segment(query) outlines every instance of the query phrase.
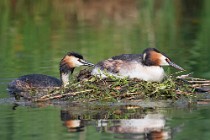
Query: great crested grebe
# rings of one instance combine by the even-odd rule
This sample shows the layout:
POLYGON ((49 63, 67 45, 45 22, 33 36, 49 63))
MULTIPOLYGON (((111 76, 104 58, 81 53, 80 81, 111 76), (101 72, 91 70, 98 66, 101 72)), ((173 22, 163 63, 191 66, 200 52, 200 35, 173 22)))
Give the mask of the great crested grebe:
POLYGON ((93 75, 98 76, 102 78, 106 78, 108 75, 112 75, 121 78, 127 77, 130 78, 136 78, 141 80, 148 81, 161 82, 163 79, 165 75, 164 70, 161 66, 167 66, 169 65, 174 67, 180 70, 184 70, 184 69, 172 62, 167 56, 156 49, 154 48, 148 48, 143 51, 143 54, 124 54, 117 56, 112 57, 106 60, 100 62, 95 65, 91 73, 91 75, 93 75))
POLYGON ((49 76, 41 74, 31 74, 22 76, 14 80, 8 85, 8 89, 10 93, 17 92, 26 91, 31 88, 45 88, 67 86, 69 83, 69 75, 72 74, 75 68, 81 66, 93 66, 94 64, 88 62, 83 59, 83 56, 77 53, 72 52, 68 52, 62 59, 60 62, 60 80, 56 78, 49 76))

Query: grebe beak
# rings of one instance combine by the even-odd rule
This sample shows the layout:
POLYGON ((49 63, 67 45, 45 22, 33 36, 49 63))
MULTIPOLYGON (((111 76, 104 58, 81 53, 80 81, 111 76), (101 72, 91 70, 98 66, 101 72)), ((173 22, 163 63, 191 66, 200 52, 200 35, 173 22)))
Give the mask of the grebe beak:
POLYGON ((80 59, 80 63, 84 64, 82 65, 85 66, 94 66, 94 64, 87 61, 83 59, 80 59))
POLYGON ((171 61, 168 59, 166 59, 166 60, 170 66, 171 66, 179 70, 184 71, 184 69, 171 61))

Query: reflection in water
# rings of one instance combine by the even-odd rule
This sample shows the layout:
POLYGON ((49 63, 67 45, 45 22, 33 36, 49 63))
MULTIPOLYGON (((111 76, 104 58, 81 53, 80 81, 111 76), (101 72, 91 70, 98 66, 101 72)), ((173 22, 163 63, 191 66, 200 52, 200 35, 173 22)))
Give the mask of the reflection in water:
POLYGON ((63 125, 67 127, 69 132, 77 132, 84 131, 84 121, 82 120, 80 120, 79 116, 76 118, 75 118, 70 114, 67 112, 69 111, 61 110, 61 120, 63 121, 63 125))
POLYGON ((67 127, 68 131, 71 132, 80 132, 85 130, 84 128, 89 126, 94 121, 95 126, 94 126, 97 131, 99 132, 113 134, 115 138, 128 139, 137 139, 142 138, 140 139, 157 140, 167 139, 171 138, 171 134, 170 129, 166 125, 166 121, 163 114, 159 113, 156 112, 155 109, 149 109, 149 110, 138 107, 124 106, 119 106, 113 110, 107 110, 106 113, 101 111, 105 109, 102 106, 100 109, 97 107, 94 109, 98 108, 98 110, 90 110, 87 112, 79 112, 72 108, 74 108, 75 107, 71 107, 67 109, 61 110, 61 120, 62 120, 65 127, 67 127), (90 120, 93 119, 94 117, 94 120, 90 120))
POLYGON ((128 138, 128 136, 130 136, 130 138, 140 138, 142 137, 146 139, 167 139, 170 137, 168 132, 165 130, 164 129, 165 125, 165 121, 162 114, 147 114, 144 118, 140 119, 121 119, 116 123, 112 126, 109 127, 108 130, 110 132, 124 134, 123 136, 119 136, 119 137, 124 138, 128 138), (136 135, 128 135, 130 134, 134 134, 136 135))

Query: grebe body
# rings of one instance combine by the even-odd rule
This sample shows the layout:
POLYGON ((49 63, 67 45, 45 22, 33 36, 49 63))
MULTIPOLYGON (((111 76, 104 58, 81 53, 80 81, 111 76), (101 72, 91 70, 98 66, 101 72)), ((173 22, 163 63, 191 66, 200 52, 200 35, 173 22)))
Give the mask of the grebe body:
POLYGON ((40 74, 31 74, 22 76, 14 80, 8 84, 8 89, 10 93, 17 92, 26 91, 32 88, 46 88, 66 86, 69 84, 69 78, 70 74, 72 74, 74 70, 74 68, 81 66, 91 66, 95 65, 84 60, 82 55, 73 52, 69 52, 64 56, 60 62, 60 80, 54 77, 46 75, 40 74))
POLYGON ((96 64, 91 73, 93 75, 98 76, 102 78, 106 78, 109 75, 115 76, 121 78, 126 78, 124 77, 132 78, 136 78, 141 80, 150 81, 161 82, 165 76, 165 74, 164 70, 162 66, 167 66, 169 65, 174 67, 180 70, 184 70, 184 69, 172 62, 167 56, 156 49, 154 48, 148 48, 144 50, 143 54, 124 54, 117 56, 115 56, 106 60, 102 61, 97 64, 96 64))

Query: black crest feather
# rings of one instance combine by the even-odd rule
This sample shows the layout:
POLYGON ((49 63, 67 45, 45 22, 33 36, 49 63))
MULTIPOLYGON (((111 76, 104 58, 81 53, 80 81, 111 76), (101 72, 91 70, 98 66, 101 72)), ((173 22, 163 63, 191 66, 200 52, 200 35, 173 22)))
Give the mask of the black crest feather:
POLYGON ((67 54, 68 56, 72 56, 76 57, 80 59, 83 59, 83 56, 77 53, 73 52, 68 52, 67 54))

